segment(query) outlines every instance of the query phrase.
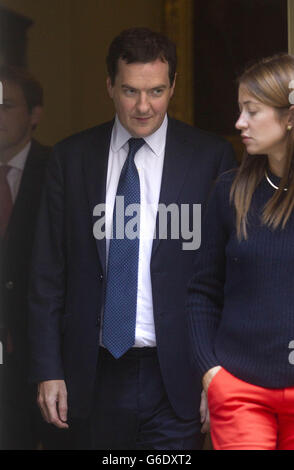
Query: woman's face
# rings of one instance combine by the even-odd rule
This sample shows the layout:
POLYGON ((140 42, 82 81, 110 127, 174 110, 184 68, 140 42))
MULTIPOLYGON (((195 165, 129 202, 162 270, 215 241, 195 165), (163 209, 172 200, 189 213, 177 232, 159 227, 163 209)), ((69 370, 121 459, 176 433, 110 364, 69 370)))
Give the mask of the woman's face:
POLYGON ((289 117, 287 113, 282 117, 279 116, 275 108, 264 104, 251 95, 244 86, 240 85, 239 90, 239 103, 240 115, 235 125, 236 128, 241 131, 242 140, 247 149, 248 154, 264 154, 279 160, 285 157, 286 153, 287 137, 287 126, 289 123, 289 117))

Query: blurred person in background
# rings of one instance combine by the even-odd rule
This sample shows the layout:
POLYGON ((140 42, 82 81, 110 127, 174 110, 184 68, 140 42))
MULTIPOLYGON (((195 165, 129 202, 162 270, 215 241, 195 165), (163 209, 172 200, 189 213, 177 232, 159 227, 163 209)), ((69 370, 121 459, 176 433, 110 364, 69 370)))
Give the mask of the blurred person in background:
POLYGON ((50 148, 42 145, 33 138, 33 133, 41 120, 43 105, 43 90, 38 81, 25 69, 2 65, 0 69, 0 78, 3 88, 3 102, 0 106, 0 236, 1 258, 0 268, 1 310, 1 339, 4 351, 4 363, 1 367, 2 380, 1 415, 1 449, 35 449, 43 439, 43 447, 54 445, 55 429, 53 434, 49 427, 42 423, 35 405, 36 389, 28 384, 28 356, 27 325, 28 307, 27 303, 29 268, 37 214, 46 165, 50 154, 50 148))

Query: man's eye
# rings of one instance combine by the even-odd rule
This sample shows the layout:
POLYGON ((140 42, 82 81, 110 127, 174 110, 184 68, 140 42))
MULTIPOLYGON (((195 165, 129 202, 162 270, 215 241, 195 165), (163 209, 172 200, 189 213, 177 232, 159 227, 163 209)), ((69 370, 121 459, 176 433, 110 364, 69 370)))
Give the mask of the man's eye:
POLYGON ((125 94, 128 96, 133 96, 135 94, 136 90, 132 89, 125 89, 125 94))
POLYGON ((13 108, 13 105, 4 103, 2 103, 1 105, 0 103, 0 108, 4 110, 9 110, 13 108))
POLYGON ((163 89, 155 89, 153 90, 152 91, 152 95, 155 96, 161 96, 163 92, 163 89))

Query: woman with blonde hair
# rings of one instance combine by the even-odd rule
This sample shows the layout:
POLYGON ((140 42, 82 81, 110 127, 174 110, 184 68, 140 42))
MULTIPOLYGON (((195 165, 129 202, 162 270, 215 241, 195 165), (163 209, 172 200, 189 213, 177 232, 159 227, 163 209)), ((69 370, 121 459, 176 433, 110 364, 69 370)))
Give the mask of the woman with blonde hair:
POLYGON ((195 272, 190 284, 187 306, 194 363, 201 376, 210 414, 212 440, 215 449, 294 449, 294 362, 291 353, 294 337, 294 113, 291 101, 291 82, 294 78, 294 57, 284 54, 262 60, 247 69, 239 79, 239 102, 240 114, 235 127, 240 130, 246 150, 240 167, 221 176, 214 188, 206 213, 201 247, 196 259, 195 272))

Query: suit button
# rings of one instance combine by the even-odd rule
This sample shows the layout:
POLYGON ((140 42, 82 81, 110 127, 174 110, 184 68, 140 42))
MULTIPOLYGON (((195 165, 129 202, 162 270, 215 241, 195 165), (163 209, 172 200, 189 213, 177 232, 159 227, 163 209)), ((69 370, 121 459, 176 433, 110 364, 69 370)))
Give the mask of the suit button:
POLYGON ((104 278, 102 274, 100 274, 99 277, 100 282, 102 283, 104 278))
POLYGON ((11 290, 14 288, 14 282, 12 281, 7 281, 5 284, 6 289, 11 290))

